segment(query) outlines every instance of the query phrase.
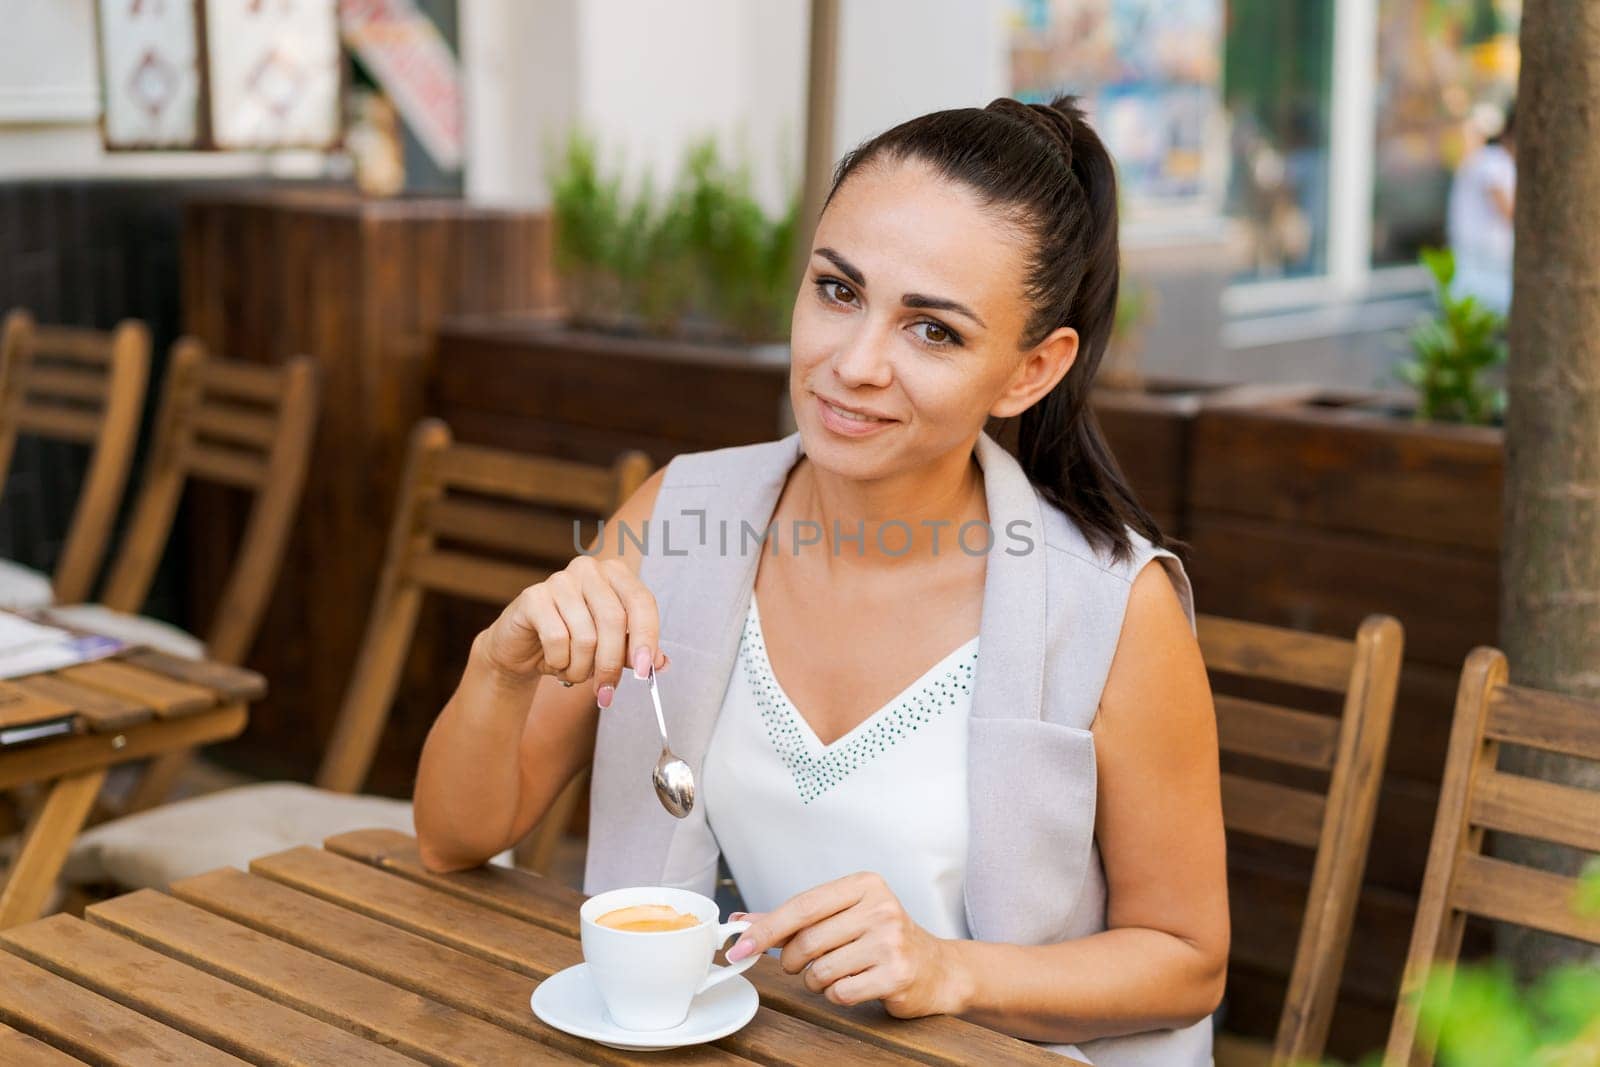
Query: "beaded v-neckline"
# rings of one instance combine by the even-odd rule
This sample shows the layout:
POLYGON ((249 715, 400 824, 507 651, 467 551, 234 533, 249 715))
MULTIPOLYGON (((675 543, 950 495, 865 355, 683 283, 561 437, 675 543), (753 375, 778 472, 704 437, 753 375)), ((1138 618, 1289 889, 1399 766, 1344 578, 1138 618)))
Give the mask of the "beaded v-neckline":
POLYGON ((768 658, 754 593, 740 640, 738 659, 770 738, 784 764, 792 771, 805 803, 812 801, 867 763, 971 695, 979 639, 976 635, 946 655, 901 691, 843 735, 824 744, 778 682, 768 658))

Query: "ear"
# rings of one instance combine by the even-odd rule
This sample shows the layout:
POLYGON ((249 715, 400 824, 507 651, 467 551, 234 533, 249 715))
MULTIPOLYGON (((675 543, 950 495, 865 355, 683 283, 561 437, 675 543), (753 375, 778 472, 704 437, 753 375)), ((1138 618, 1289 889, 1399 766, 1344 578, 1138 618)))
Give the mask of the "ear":
POLYGON ((991 407, 989 415, 1000 418, 1010 417, 1026 410, 1051 391, 1069 371, 1076 360, 1079 349, 1079 334, 1072 327, 1059 327, 1024 355, 1011 377, 1006 388, 991 407))

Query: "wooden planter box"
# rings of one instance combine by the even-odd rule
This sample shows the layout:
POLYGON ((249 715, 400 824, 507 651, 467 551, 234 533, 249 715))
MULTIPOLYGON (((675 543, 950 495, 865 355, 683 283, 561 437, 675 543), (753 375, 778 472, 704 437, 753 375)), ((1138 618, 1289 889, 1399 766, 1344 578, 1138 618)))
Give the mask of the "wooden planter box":
MULTIPOLYGON (((410 430, 422 414, 435 327, 444 315, 549 308, 555 299, 546 215, 485 209, 444 198, 372 200, 338 188, 246 190, 194 198, 184 212, 182 279, 185 327, 221 356, 271 364, 305 352, 316 360, 320 379, 319 422, 305 492, 273 600, 248 663, 270 679, 270 696, 254 708, 247 733, 221 750, 227 761, 260 776, 308 778, 316 769, 337 713, 370 612, 410 430)), ((219 555, 219 546, 233 546, 245 502, 218 490, 192 496, 188 575, 197 617, 204 619, 232 557, 219 555)), ((375 791, 410 796, 418 751, 392 745, 384 738, 368 786, 375 791)))
MULTIPOLYGON (((1499 429, 1416 423, 1379 398, 1317 394, 1290 405, 1211 404, 1194 419, 1186 530, 1197 603, 1205 612, 1349 637, 1369 612, 1391 613, 1406 626, 1405 659, 1383 789, 1340 1005, 1333 1026, 1333 1052, 1351 1057, 1382 1045, 1400 975, 1432 827, 1459 670, 1470 649, 1497 636, 1503 439, 1499 429)), ((1230 975, 1230 1027, 1248 1032, 1272 1032, 1295 939, 1285 915, 1303 905, 1310 858, 1236 837, 1229 847, 1248 869, 1233 879, 1236 972, 1230 975)))

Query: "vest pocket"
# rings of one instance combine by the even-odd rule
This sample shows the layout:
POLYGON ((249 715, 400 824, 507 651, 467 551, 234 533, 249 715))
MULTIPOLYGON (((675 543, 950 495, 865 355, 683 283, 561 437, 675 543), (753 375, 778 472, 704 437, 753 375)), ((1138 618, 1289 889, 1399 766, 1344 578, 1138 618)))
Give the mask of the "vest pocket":
POLYGON ((970 833, 966 893, 969 928, 974 939, 1044 945, 1104 929, 1103 896, 1094 849, 1097 775, 1093 733, 1087 730, 1034 719, 973 719, 969 731, 969 787, 970 833), (1094 916, 1074 918, 1088 891, 1096 897, 1094 916), (1091 868, 1097 869, 1094 885, 1086 885, 1091 868))

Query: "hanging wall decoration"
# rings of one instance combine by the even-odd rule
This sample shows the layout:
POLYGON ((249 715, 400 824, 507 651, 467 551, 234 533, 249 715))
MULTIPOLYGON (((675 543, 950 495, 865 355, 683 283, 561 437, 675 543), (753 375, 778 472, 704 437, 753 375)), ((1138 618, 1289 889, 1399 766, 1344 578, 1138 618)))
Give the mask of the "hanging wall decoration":
POLYGON ((326 148, 339 142, 342 71, 336 0, 98 0, 103 107, 103 140, 109 149, 199 149, 248 150, 301 147, 326 148))

